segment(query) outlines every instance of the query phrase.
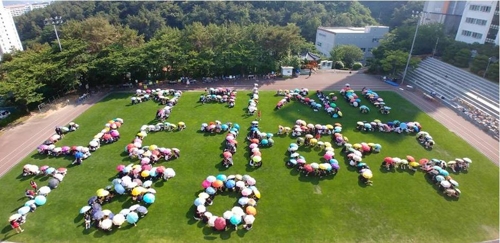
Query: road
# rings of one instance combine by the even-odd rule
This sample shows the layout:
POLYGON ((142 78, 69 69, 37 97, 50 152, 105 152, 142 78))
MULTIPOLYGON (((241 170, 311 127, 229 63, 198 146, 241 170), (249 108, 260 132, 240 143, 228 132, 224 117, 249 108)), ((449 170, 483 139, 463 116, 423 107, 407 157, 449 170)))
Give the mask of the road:
MULTIPOLYGON (((303 76, 287 80, 251 80, 234 82, 230 81, 221 81, 210 84, 198 84, 189 86, 178 84, 165 86, 170 88, 186 90, 196 90, 208 87, 233 87, 237 89, 249 89, 253 87, 254 83, 258 83, 260 90, 269 90, 307 88, 312 91, 317 90, 340 90, 348 82, 354 90, 360 90, 365 87, 375 90, 385 90, 397 92, 466 141, 485 155, 493 162, 498 165, 499 155, 499 142, 489 135, 469 122, 449 108, 436 102, 425 100, 419 91, 411 92, 387 84, 372 76, 360 73, 336 72, 329 70, 315 72, 311 77, 303 76)), ((104 97, 104 92, 93 96, 80 105, 69 105, 45 115, 35 115, 20 125, 6 130, 0 137, 0 177, 6 173, 26 156, 34 150, 54 133, 54 128, 59 125, 65 125, 81 114, 104 97)))

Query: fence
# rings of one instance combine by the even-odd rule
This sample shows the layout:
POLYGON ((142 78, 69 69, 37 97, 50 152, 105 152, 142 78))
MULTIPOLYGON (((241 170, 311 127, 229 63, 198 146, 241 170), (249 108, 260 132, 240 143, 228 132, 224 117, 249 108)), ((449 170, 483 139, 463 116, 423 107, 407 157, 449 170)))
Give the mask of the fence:
POLYGON ((76 91, 75 87, 70 87, 72 88, 67 88, 62 91, 63 92, 58 92, 57 95, 51 97, 46 100, 38 105, 37 107, 40 113, 44 112, 53 108, 57 105, 61 105, 63 107, 71 103, 70 99, 68 99, 68 95, 75 92, 76 91))

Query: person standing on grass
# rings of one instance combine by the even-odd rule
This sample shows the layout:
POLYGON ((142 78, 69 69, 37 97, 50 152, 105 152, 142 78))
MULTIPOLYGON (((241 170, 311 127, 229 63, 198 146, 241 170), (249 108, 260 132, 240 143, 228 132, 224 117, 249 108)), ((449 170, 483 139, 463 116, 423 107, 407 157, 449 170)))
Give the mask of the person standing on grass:
POLYGON ((15 229, 16 233, 20 233, 24 231, 20 226, 20 224, 16 221, 18 220, 12 220, 10 223, 12 228, 15 229))
POLYGON ((37 191, 37 186, 36 181, 35 183, 32 179, 30 182, 31 187, 35 190, 33 191, 37 191))
POLYGON ((257 120, 261 120, 261 112, 259 109, 258 113, 257 117, 258 115, 257 120))

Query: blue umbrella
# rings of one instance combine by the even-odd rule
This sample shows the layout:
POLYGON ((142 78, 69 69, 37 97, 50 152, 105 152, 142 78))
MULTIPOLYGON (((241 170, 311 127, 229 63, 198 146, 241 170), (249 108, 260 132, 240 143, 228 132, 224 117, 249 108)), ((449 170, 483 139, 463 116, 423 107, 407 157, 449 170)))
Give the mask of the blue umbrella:
POLYGON ((27 201, 24 205, 25 206, 30 206, 35 203, 35 200, 31 200, 27 201))
POLYGON ((338 164, 338 161, 335 159, 331 159, 329 160, 330 164, 338 164))
POLYGON ((414 126, 414 131, 418 133, 420 130, 418 126, 414 126))
POLYGON ((338 118, 338 114, 333 114, 332 117, 334 118, 338 118))
POLYGON ((241 222, 241 217, 239 216, 233 215, 230 219, 231 224, 236 225, 240 224, 241 222))
POLYGON ((226 175, 222 174, 220 174, 216 176, 216 179, 222 181, 226 181, 227 179, 226 175))
POLYGON ((253 128, 252 126, 251 131, 258 131, 258 128, 254 127, 253 128))
POLYGON ((234 128, 237 130, 241 129, 240 128, 239 123, 238 125, 237 123, 233 125, 233 129, 234 128))
POLYGON ((238 200, 238 204, 242 205, 242 206, 247 204, 249 200, 249 198, 247 197, 242 197, 238 200))
POLYGON ((398 126, 402 129, 407 129, 408 128, 406 123, 402 123, 398 126))
POLYGON ((205 203, 205 199, 200 198, 196 198, 194 201, 194 205, 197 206, 206 204, 205 203))
POLYGON ((95 220, 99 220, 103 218, 105 216, 103 212, 101 211, 97 211, 93 213, 92 218, 95 220))
POLYGON ((148 213, 148 211, 146 207, 142 206, 141 206, 137 208, 136 211, 142 214, 144 214, 148 213))
POLYGON ((151 204, 155 202, 155 195, 151 193, 146 193, 143 197, 143 201, 149 204, 151 204))
POLYGON ((270 142, 266 139, 262 139, 260 143, 263 145, 266 145, 270 142))
POLYGON ((36 196, 34 200, 35 200, 35 204, 38 206, 41 206, 45 204, 47 200, 45 196, 38 195, 40 196, 36 196))
POLYGON ((372 127, 370 123, 366 123, 365 122, 364 127, 369 129, 370 128, 372 127))
POLYGON ((359 163, 358 162, 357 167, 362 167, 368 165, 365 163, 359 163))
POLYGON ((289 162, 290 163, 294 165, 296 165, 297 164, 297 160, 295 159, 290 159, 289 162))
POLYGON ((271 133, 267 133, 267 136, 268 138, 272 138, 274 135, 271 133))
POLYGON ((112 185, 120 184, 121 182, 121 180, 117 178, 112 181, 112 185))
POLYGON ((224 124, 222 124, 221 127, 222 130, 227 130, 229 128, 228 125, 224 124))
POLYGON ((123 195, 125 192, 125 188, 120 184, 116 184, 114 187, 114 189, 118 194, 123 195))
POLYGON ((383 147, 379 144, 375 144, 374 147, 375 150, 379 150, 383 147))
POLYGON ((115 215, 112 213, 111 212, 108 216, 108 218, 112 220, 113 219, 115 215))
POLYGON ((93 205, 96 200, 97 200, 97 196, 95 196, 91 197, 88 201, 88 205, 93 205))
POLYGON ((30 211, 30 207, 28 206, 24 206, 19 209, 18 210, 18 214, 19 214, 23 215, 28 213, 30 211))
POLYGON ((78 152, 76 153, 75 154, 75 158, 78 159, 83 158, 83 153, 82 152, 78 152))
POLYGON ((132 212, 128 214, 127 214, 126 218, 127 222, 131 224, 134 224, 138 221, 139 217, 137 213, 133 212, 132 212))
POLYGON ((358 97, 357 99, 354 100, 359 103, 361 101, 358 97))
POLYGON ((226 187, 230 189, 235 187, 235 181, 233 180, 227 180, 226 183, 226 187))
POLYGON ((445 176, 449 176, 449 172, 445 170, 440 170, 439 173, 444 176, 447 177, 445 176))
POLYGON ((149 176, 154 177, 158 176, 157 175, 157 171, 156 170, 153 170, 149 171, 149 176))
POLYGON ((87 205, 87 206, 82 207, 80 210, 80 214, 84 213, 90 210, 91 208, 91 207, 87 205))
POLYGON ((335 133, 340 133, 342 130, 342 128, 340 127, 335 127, 334 130, 335 133))
POLYGON ((321 108, 323 106, 320 104, 315 104, 316 108, 321 108))
POLYGON ((367 109, 368 107, 366 105, 362 105, 358 108, 363 109, 367 109))
POLYGON ((298 145, 296 143, 292 143, 288 146, 291 148, 296 147, 294 148, 298 148, 298 145))
POLYGON ((205 192, 206 190, 206 194, 207 193, 211 195, 214 195, 216 191, 213 187, 210 187, 206 188, 205 192))
POLYGON ((52 174, 55 170, 55 168, 52 167, 48 168, 45 172, 45 174, 52 174))

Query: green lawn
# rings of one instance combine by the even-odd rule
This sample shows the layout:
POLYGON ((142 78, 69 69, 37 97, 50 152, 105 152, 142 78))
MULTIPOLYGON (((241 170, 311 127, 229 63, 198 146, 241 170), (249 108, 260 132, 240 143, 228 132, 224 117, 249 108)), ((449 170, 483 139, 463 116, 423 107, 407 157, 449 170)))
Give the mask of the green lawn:
MULTIPOLYGON (((140 220, 137 227, 126 226, 109 233, 94 229, 86 231, 78 211, 97 190, 109 184, 116 174, 115 168, 119 164, 128 164, 129 160, 122 152, 127 143, 134 137, 141 125, 153 122, 155 112, 160 106, 151 101, 133 106, 129 106, 129 95, 119 94, 110 96, 74 120, 81 126, 79 130, 66 136, 59 144, 66 145, 86 145, 108 120, 119 116, 126 121, 120 129, 122 139, 116 143, 103 146, 79 167, 71 167, 62 184, 48 196, 48 203, 29 214, 24 233, 16 235, 7 222, 7 218, 25 203, 24 192, 29 186, 29 179, 19 177, 22 166, 27 163, 60 167, 67 166, 72 160, 61 158, 43 158, 33 153, 0 180, 1 216, 5 221, 1 239, 18 242, 89 242, 98 239, 110 242, 197 242, 205 240, 226 240, 252 242, 476 242, 498 238, 499 193, 498 168, 484 156, 430 117, 397 95, 389 92, 378 92, 393 109, 391 115, 383 116, 373 110, 368 114, 361 114, 341 99, 337 103, 342 109, 344 117, 336 120, 327 116, 325 112, 314 112, 303 104, 291 103, 278 111, 272 110, 281 97, 275 97, 273 92, 261 92, 259 108, 262 112, 261 131, 276 133, 278 125, 291 126, 299 118, 315 124, 343 123, 343 135, 348 137, 351 143, 364 142, 380 143, 383 147, 381 153, 366 156, 363 160, 371 166, 374 174, 372 187, 365 187, 358 184, 356 172, 348 168, 340 154, 340 148, 334 149, 342 167, 336 176, 321 179, 301 176, 284 166, 286 148, 296 140, 289 137, 275 137, 275 146, 262 149, 263 167, 254 171, 246 166, 248 159, 244 138, 249 124, 256 117, 246 117, 245 112, 248 92, 238 93, 236 108, 231 109, 218 104, 198 105, 199 92, 184 93, 168 120, 172 122, 184 121, 189 128, 181 132, 150 133, 143 145, 155 144, 166 147, 178 147, 181 151, 181 159, 160 163, 176 170, 177 176, 167 182, 154 184, 157 191, 156 203, 149 207, 149 215, 140 220), (201 182, 209 175, 221 174, 249 174, 257 180, 257 186, 262 194, 254 227, 251 231, 240 230, 217 233, 192 219, 192 202, 201 189, 201 182), (401 157, 412 155, 416 158, 439 158, 447 161, 459 157, 470 157, 473 161, 469 173, 452 175, 459 183, 462 194, 461 200, 448 200, 426 180, 422 171, 412 174, 406 171, 386 172, 378 169, 385 156, 401 157), (432 151, 425 150, 412 135, 372 133, 361 133, 354 129, 357 120, 371 120, 376 118, 386 121, 397 119, 404 121, 419 121, 438 143, 432 151), (221 147, 224 135, 206 135, 198 132, 201 123, 217 120, 224 122, 230 121, 241 125, 240 147, 234 158, 235 165, 225 171, 219 167, 221 147)), ((209 210, 217 216, 231 208, 238 198, 234 196, 217 196, 209 210)), ((122 197, 103 207, 116 212, 131 205, 130 197, 122 197)), ((323 153, 302 149, 301 153, 310 162, 319 161, 323 153)), ((40 187, 47 183, 44 177, 36 179, 40 187)), ((329 141, 326 136, 321 141, 329 141)))

